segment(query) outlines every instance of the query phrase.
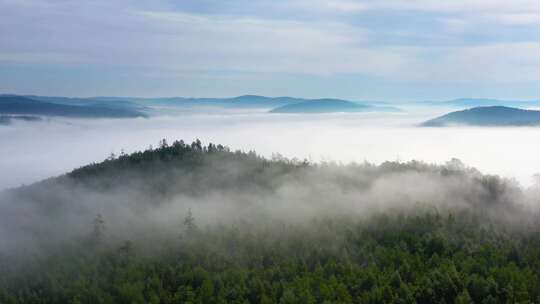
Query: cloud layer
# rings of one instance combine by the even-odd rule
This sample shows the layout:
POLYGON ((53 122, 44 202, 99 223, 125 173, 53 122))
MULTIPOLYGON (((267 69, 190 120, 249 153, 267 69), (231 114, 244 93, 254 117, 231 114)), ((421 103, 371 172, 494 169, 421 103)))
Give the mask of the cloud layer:
MULTIPOLYGON (((0 22, 0 68, 1 91, 58 95, 187 95, 209 96, 257 93, 272 95, 289 94, 307 96, 322 94, 309 89, 326 82, 327 90, 341 91, 340 97, 390 99, 394 96, 420 98, 414 91, 427 86, 437 87, 434 98, 472 94, 487 95, 485 87, 496 89, 502 86, 517 97, 534 98, 533 83, 540 80, 540 31, 537 26, 540 21, 540 5, 534 1, 509 1, 487 0, 463 1, 362 1, 346 0, 324 1, 200 1, 108 1, 74 2, 70 1, 0 0, 0 7, 4 16, 0 22), (381 86, 388 86, 398 92, 391 94, 381 86)), ((490 97, 506 97, 495 91, 490 97)))
POLYGON ((287 157, 307 158, 314 161, 369 162, 378 164, 390 160, 418 160, 441 164, 453 158, 457 158, 487 174, 497 174, 510 178, 515 178, 525 186, 533 184, 532 176, 540 172, 540 167, 536 160, 540 151, 540 142, 532 140, 537 137, 538 128, 418 128, 414 125, 446 112, 412 113, 374 113, 303 115, 277 115, 263 113, 215 114, 190 114, 174 117, 158 117, 147 119, 109 120, 56 120, 29 123, 19 122, 0 128, 0 142, 9 144, 0 145, 0 172, 9 172, 0 176, 0 189, 27 184, 67 172, 82 165, 103 160, 112 153, 119 154, 123 148, 125 152, 142 150, 164 138, 170 141, 181 139, 189 141, 199 138, 205 143, 211 142, 223 144, 246 151, 255 150, 268 158, 278 152, 287 157))

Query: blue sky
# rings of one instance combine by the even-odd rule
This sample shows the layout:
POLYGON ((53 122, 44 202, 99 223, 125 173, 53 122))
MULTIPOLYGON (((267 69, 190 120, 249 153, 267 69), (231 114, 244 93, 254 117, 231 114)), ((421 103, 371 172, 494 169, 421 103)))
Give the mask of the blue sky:
POLYGON ((482 97, 508 99, 540 99, 540 0, 301 0, 282 1, 278 0, 213 0, 153 1, 107 0, 80 1, 66 0, 0 0, 0 92, 49 95, 84 96, 191 96, 203 97, 257 94, 273 96, 326 97, 392 101, 448 99, 462 97, 482 97))

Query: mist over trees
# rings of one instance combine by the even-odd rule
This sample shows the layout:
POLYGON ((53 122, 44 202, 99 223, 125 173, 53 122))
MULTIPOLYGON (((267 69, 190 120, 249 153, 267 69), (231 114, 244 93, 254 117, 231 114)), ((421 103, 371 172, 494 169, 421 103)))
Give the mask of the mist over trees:
POLYGON ((0 303, 472 303, 537 302, 540 298, 540 244, 537 205, 539 192, 537 188, 525 189, 512 180, 485 175, 455 159, 442 166, 416 162, 387 162, 377 166, 370 164, 311 163, 304 160, 287 159, 278 155, 268 160, 252 152, 233 151, 223 145, 162 141, 156 147, 131 154, 111 155, 107 160, 80 168, 61 176, 0 193, 0 303))

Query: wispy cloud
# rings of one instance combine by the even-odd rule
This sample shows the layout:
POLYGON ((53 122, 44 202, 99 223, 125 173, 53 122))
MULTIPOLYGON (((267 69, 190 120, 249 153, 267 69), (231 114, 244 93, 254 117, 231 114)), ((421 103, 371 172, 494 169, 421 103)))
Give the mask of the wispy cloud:
POLYGON ((142 16, 147 20, 149 26, 168 33, 170 39, 166 47, 185 53, 189 53, 191 62, 196 61, 198 66, 205 69, 234 69, 267 72, 291 72, 325 74, 351 72, 382 73, 394 70, 400 63, 400 56, 386 50, 375 50, 368 45, 368 32, 361 28, 356 28, 337 22, 324 24, 252 18, 210 17, 198 16, 182 13, 158 12, 141 12, 142 16))
MULTIPOLYGON (((15 65, 59 67, 73 67, 82 71, 76 73, 83 84, 86 66, 105 73, 113 68, 123 75, 130 74, 136 84, 149 75, 173 75, 169 84, 171 91, 175 86, 174 79, 184 81, 191 73, 201 88, 215 74, 215 82, 236 78, 225 75, 249 74, 251 79, 262 79, 257 88, 273 82, 267 75, 275 75, 274 83, 287 75, 296 75, 304 83, 306 94, 310 77, 321 77, 338 86, 347 78, 351 84, 360 75, 370 82, 407 84, 411 81, 435 83, 494 82, 538 81, 537 73, 540 12, 540 2, 527 0, 506 1, 498 0, 442 1, 422 0, 342 0, 324 1, 320 0, 258 1, 235 0, 219 3, 212 0, 175 2, 166 0, 152 1, 106 1, 102 0, 79 2, 60 0, 36 1, 0 0, 0 9, 3 13, 0 23, 0 65, 15 65), (257 72, 266 77, 254 77, 257 72)), ((27 75, 28 83, 32 81, 32 75, 27 75)))
POLYGON ((283 8, 288 7, 289 9, 292 8, 330 13, 335 12, 348 13, 352 13, 366 10, 369 6, 362 1, 348 0, 293 0, 288 2, 282 1, 277 3, 276 5, 283 8))

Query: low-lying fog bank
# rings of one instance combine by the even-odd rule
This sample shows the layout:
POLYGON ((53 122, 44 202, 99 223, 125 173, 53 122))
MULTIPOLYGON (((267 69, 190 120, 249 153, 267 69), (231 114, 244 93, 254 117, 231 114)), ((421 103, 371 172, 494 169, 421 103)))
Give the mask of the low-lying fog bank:
POLYGON ((28 186, 0 192, 0 254, 44 253, 62 243, 85 239, 92 231, 92 221, 100 214, 98 221, 105 220, 108 231, 115 241, 130 240, 141 242, 175 238, 189 209, 196 215, 198 225, 214 227, 221 224, 253 229, 267 228, 273 231, 284 225, 303 225, 320 218, 367 217, 379 213, 394 215, 402 212, 416 214, 423 209, 454 213, 467 212, 480 216, 487 225, 494 221, 498 226, 526 231, 537 227, 538 188, 522 189, 512 180, 486 175, 455 160, 439 166, 418 162, 386 162, 378 166, 367 163, 344 165, 334 163, 312 164, 308 162, 291 160, 278 156, 268 159, 259 156, 253 152, 232 151, 220 145, 201 146, 200 140, 192 144, 176 141, 170 145, 162 142, 159 148, 110 158, 106 161, 81 168, 65 175, 28 186))
POLYGON ((266 157, 279 152, 286 157, 307 158, 313 161, 329 160, 347 163, 368 161, 376 164, 389 160, 405 161, 414 159, 441 164, 453 158, 458 158, 468 165, 490 174, 496 174, 517 179, 522 185, 529 186, 534 183, 533 175, 540 172, 540 163, 536 161, 540 152, 540 141, 535 140, 540 132, 539 128, 416 128, 418 123, 436 115, 436 113, 416 111, 407 113, 361 113, 351 114, 289 115, 257 113, 201 114, 194 113, 179 116, 113 120, 77 120, 55 119, 29 123, 19 122, 0 128, 0 189, 27 184, 65 172, 88 163, 103 160, 112 153, 119 154, 123 148, 126 153, 142 149, 164 137, 170 141, 181 138, 189 141, 199 137, 204 143, 219 142, 239 149, 254 150, 266 157))

